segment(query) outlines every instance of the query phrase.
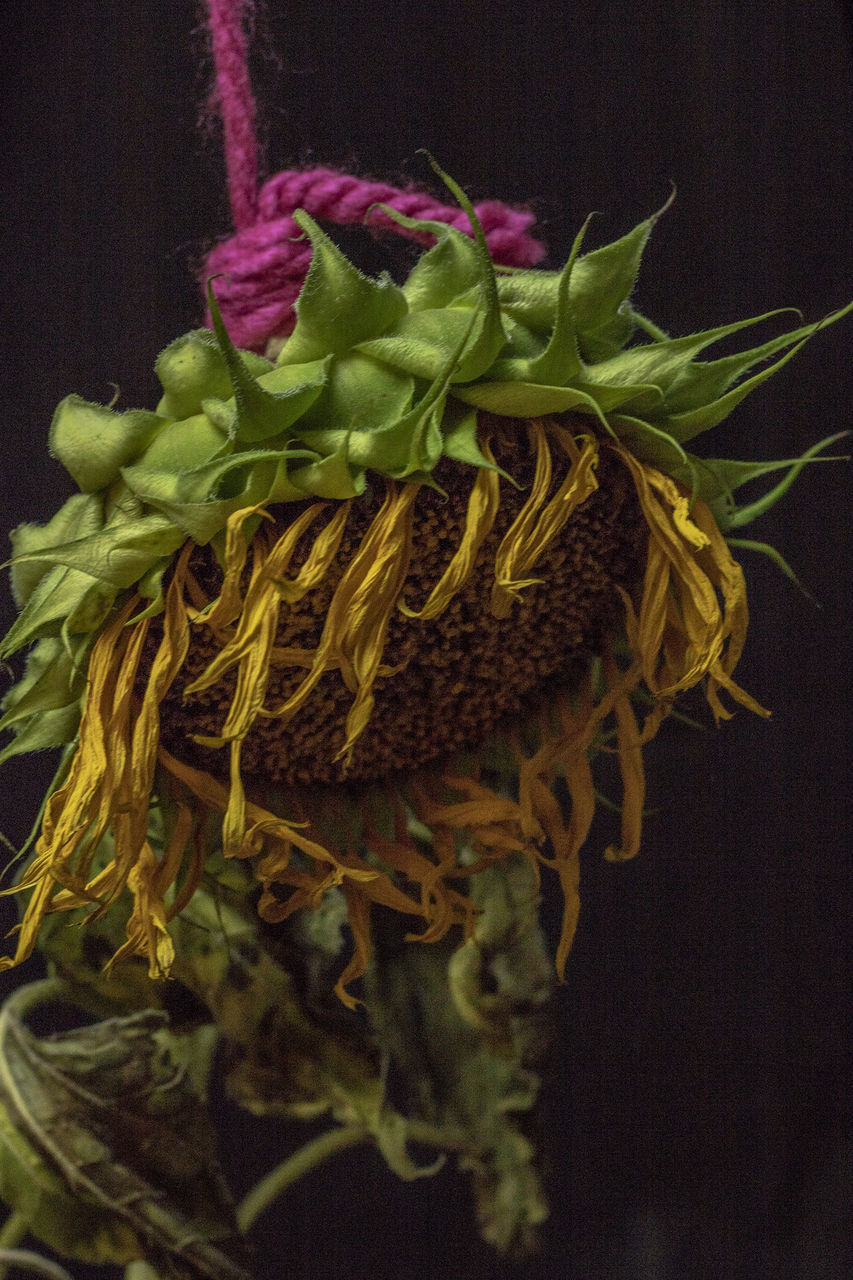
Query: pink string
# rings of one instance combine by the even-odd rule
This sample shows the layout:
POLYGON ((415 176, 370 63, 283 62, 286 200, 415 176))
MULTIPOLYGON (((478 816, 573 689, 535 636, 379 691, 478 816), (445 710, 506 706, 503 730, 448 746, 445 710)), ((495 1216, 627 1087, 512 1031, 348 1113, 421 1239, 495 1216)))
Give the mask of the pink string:
POLYGON ((252 0, 207 0, 215 74, 215 86, 211 104, 223 121, 224 147, 228 186, 234 226, 238 232, 257 220, 258 149, 255 128, 255 107, 248 71, 246 38, 242 20, 244 11, 250 12, 252 0))
MULTIPOLYGON (((208 0, 216 83, 214 102, 222 117, 228 189, 236 234, 213 249, 206 260, 202 278, 222 274, 216 285, 217 302, 232 340, 240 347, 262 351, 270 337, 287 335, 296 323, 293 309, 311 261, 312 248, 291 216, 299 207, 315 218, 339 224, 365 223, 374 229, 388 230, 429 245, 435 237, 404 229, 375 204, 382 203, 409 217, 443 222, 472 236, 469 219, 462 210, 442 204, 425 193, 361 179, 327 168, 281 172, 257 189, 258 151, 255 130, 255 109, 248 74, 243 15, 251 10, 251 0, 208 0)), ((535 215, 491 201, 475 205, 493 259, 504 266, 528 267, 540 262, 545 253, 544 246, 528 233, 535 215)))

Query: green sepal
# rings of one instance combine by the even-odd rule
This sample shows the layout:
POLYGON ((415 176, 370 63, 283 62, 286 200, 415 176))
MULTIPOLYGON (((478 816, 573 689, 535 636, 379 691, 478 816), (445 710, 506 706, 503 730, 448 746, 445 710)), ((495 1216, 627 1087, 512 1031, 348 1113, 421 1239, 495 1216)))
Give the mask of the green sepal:
POLYGON ((529 361, 534 359, 542 354, 548 344, 548 340, 542 335, 512 319, 503 312, 502 320, 507 339, 506 344, 501 354, 501 359, 513 359, 529 361))
MULTIPOLYGON (((344 430, 305 433, 306 442, 316 444, 324 453, 330 449, 339 457, 344 450, 349 464, 358 474, 371 469, 393 478, 404 478, 426 466, 430 469, 437 463, 442 451, 440 424, 444 400, 444 389, 441 380, 437 380, 438 391, 435 386, 406 414, 382 428, 374 431, 344 430)), ((364 488, 360 481, 359 493, 364 488)))
POLYGON ((120 468, 140 453, 164 424, 164 419, 153 413, 137 410, 118 413, 105 406, 89 402, 72 393, 61 401, 54 413, 49 432, 49 448, 52 455, 60 461, 84 493, 93 493, 110 486, 118 476, 120 468))
POLYGON ((443 455, 453 460, 479 468, 494 470, 515 485, 513 478, 485 456, 480 447, 478 437, 479 433, 478 414, 472 410, 462 413, 456 422, 448 426, 448 413, 445 414, 443 441, 443 455))
POLYGON ((150 601, 149 605, 133 614, 127 625, 131 625, 143 619, 157 616, 163 612, 165 600, 163 588, 163 579, 172 563, 172 557, 163 557, 158 561, 141 577, 136 585, 136 590, 141 597, 150 601))
POLYGON ((591 219, 591 214, 574 240, 568 261, 559 276, 553 327, 547 344, 543 350, 531 358, 499 359, 489 371, 492 378, 527 383, 563 386, 583 379, 585 370, 579 355, 571 292, 572 275, 587 228, 591 219))
POLYGON ((456 197, 471 222, 473 238, 445 226, 443 233, 435 231, 435 224, 407 220, 405 224, 433 231, 440 239, 421 261, 415 292, 421 304, 435 296, 442 299, 440 304, 408 311, 388 333, 359 343, 357 349, 422 378, 429 380, 448 375, 452 383, 468 383, 484 375, 506 344, 507 338, 502 325, 495 272, 482 227, 470 202, 461 188, 430 159, 432 166, 456 197), (473 267, 477 278, 464 297, 448 294, 451 287, 469 276, 473 267), (428 267, 433 261, 439 267, 434 290, 427 285, 428 267), (448 368, 450 353, 460 350, 454 368, 448 368), (446 260, 432 257, 443 252, 446 260), (460 341, 467 329, 467 342, 460 341), (461 246, 462 237, 470 248, 461 246), (471 323, 472 312, 476 312, 476 319, 471 323))
POLYGON ((632 318, 626 304, 635 284, 644 250, 656 218, 650 218, 643 221, 629 233, 612 243, 581 257, 576 264, 572 274, 572 303, 581 356, 588 364, 603 360, 617 353, 630 338, 633 328, 632 318))
POLYGON ((402 287, 410 313, 445 308, 466 291, 476 287, 481 272, 476 243, 471 237, 445 223, 408 217, 385 205, 380 205, 386 214, 404 228, 434 235, 437 242, 419 258, 402 287))
MULTIPOLYGON (((395 328, 394 332, 381 338, 360 343, 357 350, 417 378, 431 381, 442 374, 453 352, 459 348, 461 335, 471 333, 471 322, 475 311, 467 308, 446 308, 409 313, 395 328)), ((453 381, 468 381, 457 372, 453 381)))
POLYGON ((0 752, 0 766, 15 756, 63 746, 72 741, 76 735, 82 710, 81 703, 72 704, 46 711, 41 711, 33 715, 16 729, 14 738, 0 752))
POLYGON ((769 559, 782 574, 786 577, 815 605, 819 603, 812 594, 799 579, 790 565, 778 550, 770 544, 753 540, 734 538, 728 538, 727 541, 729 546, 737 550, 749 550, 763 555, 769 559))
POLYGON ((349 461, 347 443, 345 438, 340 449, 316 462, 310 463, 305 467, 290 473, 289 480, 305 496, 342 500, 360 495, 366 487, 366 480, 363 470, 354 473, 349 461))
POLYGON ((406 413, 374 430, 340 429, 302 433, 302 440, 327 454, 346 446, 349 462, 356 468, 368 468, 394 478, 413 478, 422 471, 432 469, 441 457, 442 445, 441 423, 450 380, 469 339, 478 316, 476 311, 467 313, 467 324, 459 335, 456 346, 448 352, 445 362, 421 399, 406 413))
POLYGON ((292 459, 318 460, 315 450, 296 449, 244 451, 179 474, 168 471, 149 471, 144 465, 125 469, 123 477, 128 485, 148 506, 156 509, 180 535, 180 542, 189 537, 201 545, 207 544, 237 510, 265 501, 280 502, 303 498, 305 493, 289 479, 288 461, 292 459))
POLYGON ((822 329, 842 318, 853 308, 852 302, 815 324, 805 325, 776 337, 752 349, 710 362, 695 362, 683 371, 670 387, 667 396, 667 410, 673 424, 681 424, 679 437, 683 442, 719 423, 746 394, 781 368, 806 341, 822 329), (785 357, 749 381, 735 388, 730 400, 725 394, 740 377, 756 365, 787 348, 792 348, 785 357), (724 412, 718 413, 718 406, 724 406, 724 412), (708 425, 695 425, 705 421, 708 425))
POLYGON ((407 456, 402 466, 397 466, 391 473, 395 479, 418 479, 420 483, 434 483, 431 479, 431 473, 442 455, 443 441, 441 426, 445 402, 445 392, 436 387, 401 423, 402 428, 397 438, 401 440, 408 439, 407 456))
POLYGON ((47 571, 41 579, 16 620, 0 644, 0 660, 4 660, 34 640, 47 635, 58 635, 64 630, 66 634, 93 630, 104 620, 116 595, 115 590, 85 573, 56 564, 45 566, 47 571))
MULTIPOLYGON (((175 340, 161 353, 156 362, 155 369, 165 393, 158 406, 157 412, 168 418, 181 420, 201 413, 203 399, 208 397, 226 399, 232 394, 231 380, 226 360, 213 332, 208 329, 198 329, 190 332, 175 340)), ((271 362, 251 351, 242 351, 241 356, 250 376, 256 377, 272 368, 271 362)))
POLYGON ((397 421, 411 408, 414 392, 414 380, 408 371, 381 363, 358 351, 331 360, 325 388, 319 398, 303 417, 299 425, 299 439, 323 453, 334 451, 338 446, 342 432, 359 431, 368 433, 381 430, 397 421), (324 438, 332 442, 327 450, 317 443, 324 438), (330 429, 328 423, 336 424, 330 429))
POLYGON ((797 459, 789 462, 786 476, 768 492, 753 502, 738 508, 732 515, 728 523, 729 528, 742 527, 762 515, 780 500, 788 491, 806 464, 813 461, 839 461, 847 459, 835 457, 818 456, 822 450, 838 440, 850 434, 847 430, 830 436, 812 446, 797 459))
POLYGON ((24 676, 7 694, 2 703, 4 713, 0 719, 0 730, 6 730, 35 714, 62 708, 78 700, 85 686, 85 676, 80 664, 85 646, 78 641, 73 655, 68 654, 58 637, 46 637, 39 641, 28 656, 24 676))
POLYGON ((428 475, 441 457, 443 445, 441 426, 450 382, 469 343, 472 331, 478 319, 478 312, 471 311, 466 329, 459 335, 456 349, 450 352, 445 365, 417 405, 395 425, 392 432, 386 433, 386 440, 397 449, 396 461, 391 450, 386 446, 381 470, 395 478, 417 478, 420 483, 431 483, 428 475))
MULTIPOLYGON (((187 418, 169 423, 155 438, 138 461, 138 465, 155 471, 162 470, 182 471, 192 469, 216 458, 229 445, 228 434, 208 413, 199 413, 187 418)), ((206 400, 204 404, 217 404, 221 402, 206 400)))
POLYGON ((735 407, 759 386, 775 375, 785 364, 789 362, 804 344, 807 339, 803 339, 773 364, 739 384, 717 400, 689 412, 678 414, 668 414, 664 420, 668 432, 680 442, 685 443, 718 425, 728 417, 735 407))
MULTIPOLYGON (((843 457, 825 456, 822 451, 851 433, 846 431, 834 434, 814 444, 798 458, 767 461, 747 461, 724 459, 708 459, 685 454, 692 473, 697 479, 697 492, 710 508, 722 531, 746 525, 762 515, 784 496, 806 464, 815 461, 845 461, 843 457), (784 478, 760 498, 741 507, 736 506, 733 495, 741 485, 780 470, 788 471, 784 478)), ((678 479, 684 478, 672 467, 668 470, 678 479)))
POLYGON ((311 240, 313 255, 302 292, 294 307, 298 322, 278 357, 278 365, 289 365, 324 359, 328 354, 343 354, 364 339, 380 334, 400 320, 408 308, 404 293, 384 274, 377 280, 370 280, 349 261, 309 215, 298 209, 292 217, 311 240))
POLYGON ((630 316, 634 326, 656 342, 666 342, 670 340, 670 335, 647 317, 635 309, 630 303, 626 303, 625 309, 630 316))
POLYGON ((478 297, 475 310, 482 315, 482 320, 473 330, 467 345, 463 344, 457 367, 449 380, 465 382, 481 377, 496 359, 506 342, 506 335, 502 326, 495 269, 483 229, 472 203, 460 185, 437 164, 433 157, 426 153, 431 166, 451 192, 469 219, 479 272, 478 297))
POLYGON ((614 431, 620 442, 640 461, 670 475, 675 476, 694 488, 691 459, 679 443, 664 431, 639 418, 620 414, 610 420, 614 431))
POLYGON ((63 566, 80 572, 116 590, 131 586, 148 571, 154 561, 177 550, 185 540, 184 534, 167 518, 156 512, 137 519, 107 527, 89 536, 54 547, 24 553, 18 559, 63 566))
MULTIPOLYGON (((216 335, 229 373, 236 409, 236 415, 233 428, 234 439, 241 444, 253 444, 284 434, 320 395, 326 379, 326 354, 309 364, 310 372, 304 379, 293 381, 292 376, 270 366, 267 371, 284 388, 274 393, 261 386, 230 339, 221 317, 212 286, 212 281, 208 281, 208 301, 216 335)), ((212 398, 208 396, 204 401, 207 406, 212 398)))
POLYGON ((574 387, 542 386, 522 383, 481 381, 464 387, 454 386, 453 393, 456 398, 466 403, 489 412, 504 416, 523 418, 530 418, 573 410, 592 415, 602 421, 602 411, 592 396, 574 387))
POLYGON ((595 404, 602 415, 611 415, 617 410, 633 415, 644 414, 653 418, 663 402, 663 394, 659 388, 651 384, 597 385, 596 383, 585 380, 577 383, 576 388, 586 394, 595 404))
POLYGON ((665 339, 629 347, 608 359, 587 367, 586 378, 588 382, 610 387, 634 384, 650 384, 659 389, 662 400, 699 353, 707 347, 746 328, 783 313, 781 309, 760 316, 736 322, 677 339, 665 339))
POLYGON ((537 269, 523 269, 505 275, 502 268, 496 278, 499 303, 502 315, 526 330, 546 337, 552 333, 562 272, 537 269))
POLYGON ((22 524, 10 533, 13 555, 10 565, 10 576, 13 595, 19 609, 26 604, 40 581, 49 570, 49 565, 25 559, 26 553, 50 548, 91 534, 103 527, 103 499, 101 495, 89 494, 73 494, 44 526, 31 523, 22 524))

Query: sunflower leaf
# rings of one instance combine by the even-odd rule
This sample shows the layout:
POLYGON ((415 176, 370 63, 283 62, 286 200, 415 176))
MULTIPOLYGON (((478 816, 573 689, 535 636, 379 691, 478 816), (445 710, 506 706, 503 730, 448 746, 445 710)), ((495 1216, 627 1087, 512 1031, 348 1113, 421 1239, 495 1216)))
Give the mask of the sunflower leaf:
MULTIPOLYGON (((202 1280, 248 1280, 232 1204, 216 1160, 209 1117, 186 1069, 175 1064, 163 1014, 152 1011, 109 1020, 38 1040, 22 1023, 17 1010, 33 988, 25 988, 7 1001, 0 1018, 0 1181, 4 1197, 27 1218, 33 1235, 69 1257, 122 1264, 142 1255, 168 1272, 202 1280)), ((58 983, 32 984, 45 990, 45 999, 56 996, 58 983)), ((196 1036, 195 1054, 203 1047, 196 1036)))

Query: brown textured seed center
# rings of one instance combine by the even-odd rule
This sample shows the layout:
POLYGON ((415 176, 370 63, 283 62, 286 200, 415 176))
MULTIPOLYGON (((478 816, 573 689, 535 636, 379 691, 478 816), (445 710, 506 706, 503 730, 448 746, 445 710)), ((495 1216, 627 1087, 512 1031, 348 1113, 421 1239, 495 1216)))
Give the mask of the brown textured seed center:
MULTIPOLYGON (((599 488, 582 503, 534 566, 533 575, 543 582, 526 588, 506 619, 497 619, 489 612, 496 548, 524 503, 534 461, 517 453, 517 437, 499 431, 492 444, 497 463, 525 487, 520 490, 501 480, 501 505, 494 527, 480 548, 473 574, 440 616, 424 622, 394 610, 382 660, 395 674, 377 679, 372 717, 356 743, 348 767, 333 759, 344 744, 344 723, 353 697, 337 671, 327 671, 293 720, 260 719, 244 739, 240 772, 258 780, 286 784, 370 780, 475 746, 500 724, 543 695, 550 681, 569 678, 578 664, 601 652, 605 636, 617 626, 623 610, 616 586, 633 591, 643 576, 648 532, 629 474, 606 449, 601 452, 597 473, 599 488)), ((434 475, 449 497, 423 486, 416 498, 410 569, 402 597, 411 610, 421 607, 459 545, 474 471, 443 461, 434 475)), ((219 734, 234 692, 234 671, 211 688, 183 700, 183 689, 204 670, 217 651, 203 627, 198 627, 181 673, 161 707, 161 735, 168 750, 222 777, 227 773, 229 752, 189 743, 188 734, 219 734)), ((378 498, 354 504, 336 560, 322 583, 294 607, 283 606, 275 646, 316 649, 333 592, 378 507, 378 498)), ((304 679, 305 669, 282 665, 271 670, 265 705, 280 706, 304 679)), ((218 593, 222 575, 210 550, 199 548, 192 561, 193 572, 212 598, 218 593)), ((298 568, 312 542, 308 536, 292 562, 298 568)), ((564 472, 555 464, 554 491, 564 472)))

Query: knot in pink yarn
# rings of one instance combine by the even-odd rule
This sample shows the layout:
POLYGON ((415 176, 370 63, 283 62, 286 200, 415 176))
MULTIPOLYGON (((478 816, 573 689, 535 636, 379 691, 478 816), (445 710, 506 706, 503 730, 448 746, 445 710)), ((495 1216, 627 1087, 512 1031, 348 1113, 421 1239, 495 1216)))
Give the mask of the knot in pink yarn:
MULTIPOLYGON (((425 193, 369 181, 325 168, 303 171, 286 171, 273 176, 259 191, 256 220, 213 249, 206 261, 204 275, 221 274, 215 285, 217 301, 230 336, 237 346, 262 352, 271 337, 288 335, 296 322, 293 309, 311 262, 312 248, 291 215, 302 208, 314 218, 340 224, 363 223, 373 229, 388 230, 429 246, 436 237, 401 227, 384 209, 372 207, 380 202, 409 217, 442 222, 472 236, 470 221, 463 210, 443 205, 425 193)), ((535 219, 531 212, 513 209, 495 200, 474 206, 495 263, 517 267, 533 267, 545 254, 544 246, 527 232, 535 219)))

